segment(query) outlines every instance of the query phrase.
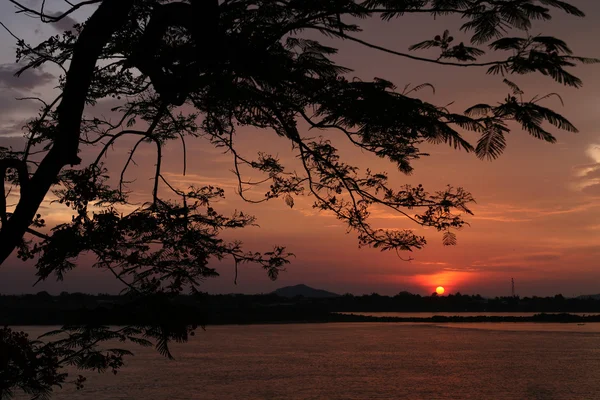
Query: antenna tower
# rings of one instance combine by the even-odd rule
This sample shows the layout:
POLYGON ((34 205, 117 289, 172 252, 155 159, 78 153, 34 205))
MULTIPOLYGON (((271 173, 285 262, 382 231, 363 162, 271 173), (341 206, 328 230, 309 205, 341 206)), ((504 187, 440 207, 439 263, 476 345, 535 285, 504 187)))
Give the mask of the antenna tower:
POLYGON ((511 278, 511 291, 512 297, 515 297, 515 285, 514 278, 511 278))

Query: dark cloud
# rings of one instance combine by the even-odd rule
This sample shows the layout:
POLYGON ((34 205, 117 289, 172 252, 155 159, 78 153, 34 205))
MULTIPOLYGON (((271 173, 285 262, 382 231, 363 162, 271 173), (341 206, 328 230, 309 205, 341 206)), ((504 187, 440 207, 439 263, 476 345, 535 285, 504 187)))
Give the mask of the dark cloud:
MULTIPOLYGON (((76 20, 69 16, 65 16, 58 21, 51 24, 53 28, 61 32, 67 31, 68 30, 72 30, 74 25, 78 23, 76 20)), ((58 16, 63 14, 60 12, 55 12, 53 13, 47 13, 51 16, 58 16)))
POLYGON ((54 75, 51 74, 40 69, 31 69, 27 70, 18 77, 14 74, 22 67, 17 64, 0 64, 0 87, 5 88, 21 90, 29 90, 43 85, 55 79, 54 75))

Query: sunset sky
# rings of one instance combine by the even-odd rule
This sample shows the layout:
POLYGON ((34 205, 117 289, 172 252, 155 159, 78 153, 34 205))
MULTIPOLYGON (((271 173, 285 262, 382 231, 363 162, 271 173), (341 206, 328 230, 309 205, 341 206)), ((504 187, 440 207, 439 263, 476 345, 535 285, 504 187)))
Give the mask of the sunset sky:
MULTIPOLYGON (((217 206, 220 211, 239 209, 257 216, 260 227, 237 232, 227 237, 242 239, 248 249, 267 250, 275 244, 287 246, 297 256, 276 282, 271 282, 259 267, 242 267, 237 286, 233 282, 233 266, 226 262, 218 267, 222 277, 205 282, 206 292, 269 292, 281 286, 302 283, 336 292, 395 294, 402 290, 428 295, 441 285, 450 293, 479 293, 485 296, 509 295, 511 278, 515 279, 518 295, 574 295, 600 293, 600 65, 580 66, 573 71, 585 82, 582 89, 565 88, 546 77, 535 75, 517 76, 510 78, 525 90, 526 97, 558 91, 566 103, 563 108, 556 98, 543 104, 562 113, 574 123, 581 133, 555 132, 559 142, 553 145, 539 141, 516 129, 508 137, 508 150, 496 161, 488 162, 444 145, 423 147, 432 155, 415 162, 413 176, 401 175, 393 164, 355 150, 336 134, 325 132, 339 146, 343 156, 360 167, 388 171, 394 184, 421 183, 431 192, 448 184, 469 190, 478 202, 473 206, 474 216, 466 219, 471 225, 458 233, 458 246, 442 247, 441 234, 433 230, 416 229, 428 238, 427 248, 410 254, 415 260, 406 263, 393 254, 367 248, 358 249, 356 236, 330 215, 314 212, 311 197, 296 198, 292 210, 280 199, 261 205, 245 204, 233 191, 232 159, 202 140, 188 142, 188 175, 181 176, 181 149, 176 142, 165 153, 165 172, 182 188, 192 184, 216 184, 226 189, 227 199, 217 206)), ((387 55, 349 43, 335 42, 341 50, 336 61, 355 70, 354 74, 363 78, 384 77, 400 86, 429 82, 436 87, 435 95, 425 89, 419 96, 440 106, 455 101, 450 110, 459 112, 476 103, 501 101, 508 92, 500 77, 486 75, 484 69, 444 67, 387 55)), ((56 81, 50 69, 14 80, 14 38, 0 29, 0 146, 21 146, 20 125, 38 111, 32 102, 19 102, 14 99, 33 93, 49 96, 56 81)), ((117 292, 121 287, 105 272, 89 269, 83 256, 78 269, 68 274, 64 283, 46 282, 33 287, 35 271, 31 263, 24 263, 13 257, 0 267, 0 293, 50 291, 117 292)), ((364 39, 405 52, 408 46, 448 30, 460 40, 464 38, 457 31, 460 21, 454 17, 434 21, 425 16, 408 16, 386 23, 374 19, 364 22, 364 39)), ((555 12, 555 20, 537 25, 531 33, 551 34, 565 40, 578 56, 600 57, 600 2, 589 0, 572 1, 588 14, 584 20, 555 12)), ((66 26, 48 27, 26 16, 14 16, 11 4, 0 3, 0 20, 18 35, 35 44, 66 26)), ((294 163, 289 143, 270 132, 244 130, 239 136, 240 147, 250 155, 264 149, 294 163)), ((150 185, 148 171, 155 161, 152 147, 137 154, 138 167, 129 173, 138 180, 132 188, 141 192, 150 185)), ((399 216, 377 209, 372 217, 374 225, 385 229, 418 228, 399 216)), ((57 222, 65 219, 67 210, 46 203, 42 208, 48 222, 57 222)), ((123 155, 129 150, 130 142, 126 142, 109 157, 106 164, 120 170, 123 155)), ((50 10, 57 11, 66 3, 56 0, 48 2, 50 10)), ((76 14, 75 19, 81 20, 85 14, 76 14)), ((475 135, 466 136, 474 142, 475 135)))

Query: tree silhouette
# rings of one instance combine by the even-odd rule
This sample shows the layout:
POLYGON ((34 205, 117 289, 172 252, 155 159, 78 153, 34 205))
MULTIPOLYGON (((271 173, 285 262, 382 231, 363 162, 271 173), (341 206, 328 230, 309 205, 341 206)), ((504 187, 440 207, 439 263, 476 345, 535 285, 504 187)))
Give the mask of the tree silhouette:
POLYGON ((162 150, 167 143, 180 139, 184 149, 187 140, 202 137, 232 156, 240 196, 251 203, 281 198, 292 208, 295 196, 307 194, 315 198, 314 208, 335 214, 358 234, 359 244, 387 250, 408 251, 423 247, 427 240, 409 230, 391 231, 373 228, 368 221, 370 205, 379 205, 405 216, 416 224, 444 232, 443 244, 452 245, 474 198, 464 189, 451 187, 430 193, 420 185, 391 188, 386 172, 362 171, 343 160, 325 134, 329 131, 340 131, 354 146, 394 163, 404 174, 412 172, 412 161, 425 155, 419 148, 424 143, 443 143, 484 158, 497 158, 503 150, 509 122, 515 122, 532 136, 552 143, 556 138, 542 126, 546 123, 574 133, 576 129, 565 117, 539 104, 555 94, 525 100, 523 91, 506 76, 540 73, 566 86, 579 87, 582 82, 565 68, 598 60, 574 56, 566 43, 556 38, 528 34, 533 20, 550 20, 552 10, 583 17, 578 8, 560 0, 218 0, 169 2, 158 0, 85 0, 56 15, 10 0, 18 11, 52 24, 68 17, 76 10, 89 8, 89 20, 34 46, 17 39, 20 73, 51 63, 64 72, 58 82, 61 94, 51 101, 41 100, 40 115, 27 122, 24 150, 0 148, 0 170, 7 186, 21 191, 15 206, 7 206, 5 185, 0 186, 0 263, 16 249, 21 259, 35 259, 39 279, 63 278, 83 252, 96 255, 94 267, 108 270, 123 283, 132 300, 146 306, 153 324, 112 329, 107 327, 69 326, 59 331, 68 337, 46 343, 33 342, 7 329, 2 333, 5 346, 26 348, 26 356, 3 361, 29 372, 10 376, 0 388, 3 394, 15 386, 42 397, 68 378, 57 369, 70 364, 93 370, 119 369, 126 351, 100 351, 97 344, 113 338, 145 345, 154 339, 160 352, 169 356, 168 341, 186 340, 189 330, 185 320, 174 317, 168 299, 184 290, 197 291, 201 281, 218 273, 207 264, 212 259, 233 259, 235 263, 260 263, 274 280, 292 255, 279 246, 264 254, 244 250, 240 242, 221 239, 222 230, 251 226, 255 218, 241 212, 226 217, 212 207, 225 192, 216 186, 177 188, 161 172, 162 150), (306 33, 355 43, 401 57, 453 67, 484 68, 490 74, 502 76, 510 94, 498 104, 477 104, 462 113, 414 98, 428 83, 399 90, 387 79, 360 80, 349 69, 332 61, 337 49, 306 37, 306 33), (362 20, 373 17, 389 23, 418 14, 457 15, 465 21, 459 28, 471 41, 458 43, 448 30, 401 53, 360 38, 362 20), (236 143, 236 131, 242 126, 266 129, 290 141, 303 169, 292 171, 274 155, 262 153, 250 158, 236 143), (142 143, 155 144, 156 154, 153 189, 142 206, 132 202, 124 175, 142 143), (103 157, 127 135, 139 138, 121 171, 110 171, 103 163, 103 157), (45 229, 44 215, 39 209, 44 199, 54 199, 73 211, 72 221, 45 229), (113 119, 95 115, 93 105, 108 99, 120 100, 113 119), (475 147, 463 138, 459 131, 472 131, 481 135, 475 147), (248 189, 269 185, 261 199, 248 198, 248 189), (266 177, 258 183, 245 178, 244 171, 258 171, 266 177), (302 123, 323 135, 309 138, 297 127, 302 123), (95 158, 82 161, 78 152, 97 149, 95 158), (489 60, 483 48, 504 58, 489 60), (421 56, 415 50, 437 51, 437 55, 421 56))

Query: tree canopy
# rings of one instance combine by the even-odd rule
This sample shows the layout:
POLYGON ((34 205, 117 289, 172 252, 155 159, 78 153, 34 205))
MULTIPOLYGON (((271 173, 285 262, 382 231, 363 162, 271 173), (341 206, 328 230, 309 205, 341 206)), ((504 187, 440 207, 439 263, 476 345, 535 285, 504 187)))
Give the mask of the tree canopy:
POLYGON ((583 17, 585 13, 563 0, 193 0, 177 2, 157 0, 92 0, 73 3, 62 14, 31 8, 24 2, 8 0, 21 12, 52 24, 70 17, 77 10, 88 10, 89 20, 35 45, 17 38, 18 74, 51 64, 63 73, 57 80, 60 93, 55 99, 40 99, 40 114, 26 122, 24 149, 0 148, 0 169, 5 183, 0 196, 0 264, 16 249, 22 260, 35 260, 39 280, 64 277, 82 253, 95 255, 95 267, 110 271, 136 302, 158 294, 165 301, 147 306, 154 324, 119 328, 74 326, 59 331, 68 337, 46 343, 32 341, 7 329, 0 333, 2 345, 17 351, 4 361, 12 366, 0 380, 2 395, 18 387, 35 396, 48 396, 54 386, 68 381, 60 368, 68 364, 94 370, 119 369, 126 350, 100 351, 98 344, 111 338, 147 345, 154 339, 160 352, 169 356, 168 340, 186 340, 191 328, 169 313, 169 296, 188 290, 196 292, 204 279, 219 274, 209 261, 225 259, 262 265, 273 280, 292 255, 279 245, 265 254, 245 250, 240 242, 223 240, 222 231, 251 226, 255 218, 241 211, 227 216, 216 211, 213 204, 225 195, 223 189, 211 186, 182 188, 170 182, 160 168, 165 144, 181 140, 185 159, 187 141, 202 137, 232 157, 240 196, 251 203, 281 198, 291 207, 296 196, 310 195, 316 209, 332 213, 358 235, 359 244, 384 250, 409 251, 422 248, 427 240, 410 230, 387 230, 371 227, 368 210, 375 204, 405 216, 416 224, 442 231, 444 245, 456 244, 455 231, 463 226, 474 197, 460 186, 431 192, 420 186, 390 187, 386 171, 361 170, 342 158, 327 135, 334 130, 363 151, 388 160, 403 173, 411 174, 413 161, 426 155, 421 149, 424 143, 445 144, 485 159, 496 159, 506 147, 505 137, 512 122, 534 137, 551 143, 556 140, 547 125, 570 132, 578 131, 564 116, 541 104, 555 93, 528 98, 513 80, 535 72, 566 86, 577 88, 583 84, 568 68, 599 60, 575 56, 565 42, 552 36, 531 34, 532 22, 549 20, 557 12, 583 17), (416 96, 427 84, 399 88, 383 77, 356 77, 352 70, 335 62, 336 42, 347 41, 404 58, 456 68, 477 68, 506 82, 507 98, 458 110, 424 101, 416 96), (430 16, 441 32, 402 51, 367 41, 359 34, 366 18, 392 24, 417 14, 430 16), (302 168, 297 171, 272 154, 245 155, 236 143, 236 132, 244 127, 262 128, 290 141, 302 168), (154 143, 156 157, 153 188, 144 205, 134 204, 124 176, 140 144, 154 143), (73 220, 47 228, 40 206, 44 200, 53 200, 72 210, 73 220), (122 169, 111 170, 103 158, 128 135, 138 139, 122 169), (109 98, 119 103, 112 110, 118 117, 101 117, 93 108, 109 98), (452 15, 463 18, 454 34, 434 17, 452 15), (248 189, 264 188, 264 196, 258 199, 247 197, 248 189), (475 132, 480 137, 475 144, 464 139, 463 132, 475 132), (10 190, 20 191, 15 205, 6 204, 10 190), (260 172, 264 180, 248 180, 247 171, 260 172), (95 158, 83 159, 78 155, 95 149, 95 158), (468 38, 460 43, 451 35, 459 34, 468 38))

